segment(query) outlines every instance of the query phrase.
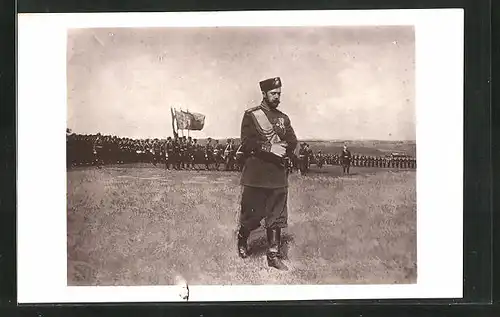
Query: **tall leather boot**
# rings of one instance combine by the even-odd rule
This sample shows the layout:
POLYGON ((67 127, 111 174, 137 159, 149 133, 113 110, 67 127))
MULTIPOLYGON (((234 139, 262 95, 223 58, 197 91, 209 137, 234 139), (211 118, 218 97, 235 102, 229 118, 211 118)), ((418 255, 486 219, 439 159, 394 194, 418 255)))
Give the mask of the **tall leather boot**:
POLYGON ((248 243, 247 245, 248 238, 250 234, 250 231, 243 227, 240 227, 240 228, 237 235, 237 244, 238 254, 240 258, 247 258, 248 256, 248 243))
POLYGON ((267 261, 269 266, 284 271, 288 270, 288 268, 281 260, 279 256, 281 244, 281 229, 277 228, 269 229, 266 230, 268 242, 267 261))

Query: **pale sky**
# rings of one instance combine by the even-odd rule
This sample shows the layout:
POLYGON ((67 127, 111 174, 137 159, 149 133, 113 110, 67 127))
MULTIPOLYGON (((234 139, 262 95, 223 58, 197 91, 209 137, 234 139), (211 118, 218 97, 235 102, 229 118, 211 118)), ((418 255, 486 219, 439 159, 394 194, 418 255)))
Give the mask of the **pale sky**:
POLYGON ((279 108, 288 115, 299 139, 342 139, 415 140, 415 48, 413 27, 396 27, 245 28, 227 27, 222 28, 90 29, 70 30, 68 39, 68 127, 77 133, 100 133, 135 138, 165 138, 172 135, 170 106, 206 114, 205 128, 201 131, 192 131, 191 136, 199 138, 211 137, 215 138, 238 137, 244 110, 259 104, 262 99, 258 82, 266 78, 278 76, 282 78, 282 99, 279 108))

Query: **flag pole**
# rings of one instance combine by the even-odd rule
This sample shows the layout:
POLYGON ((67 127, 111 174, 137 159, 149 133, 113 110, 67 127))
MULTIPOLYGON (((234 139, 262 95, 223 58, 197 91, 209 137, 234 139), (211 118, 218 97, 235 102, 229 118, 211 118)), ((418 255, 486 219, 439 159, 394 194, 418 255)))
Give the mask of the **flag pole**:
POLYGON ((174 139, 176 136, 177 138, 179 134, 178 131, 179 131, 178 124, 178 119, 176 115, 176 111, 177 112, 175 108, 173 108, 173 115, 172 113, 173 119, 175 116, 176 124, 174 129, 174 123, 173 125, 174 139))
POLYGON ((173 138, 175 139, 176 134, 176 130, 174 122, 175 116, 174 108, 172 106, 171 109, 171 114, 172 126, 173 138))
MULTIPOLYGON (((182 135, 182 129, 179 129, 179 121, 177 121, 177 137, 179 134, 179 130, 181 130, 181 137, 182 135)), ((182 108, 180 108, 181 113, 182 115, 182 108)))
MULTIPOLYGON (((179 129, 179 128, 179 124, 177 124, 177 129, 178 133, 179 131, 180 130, 181 132, 179 136, 180 137, 182 137, 182 130, 183 129, 179 129)), ((179 112, 182 116, 182 108, 179 108, 179 112)), ((177 115, 177 110, 176 113, 177 115)))
MULTIPOLYGON (((189 122, 188 129, 187 128, 188 132, 187 131, 188 134, 188 139, 190 136, 190 130, 191 122, 189 122)), ((189 107, 187 107, 187 112, 189 115, 189 107)))
POLYGON ((174 121, 174 114, 172 106, 171 108, 170 106, 171 110, 171 119, 172 129, 173 137, 175 136, 174 121))

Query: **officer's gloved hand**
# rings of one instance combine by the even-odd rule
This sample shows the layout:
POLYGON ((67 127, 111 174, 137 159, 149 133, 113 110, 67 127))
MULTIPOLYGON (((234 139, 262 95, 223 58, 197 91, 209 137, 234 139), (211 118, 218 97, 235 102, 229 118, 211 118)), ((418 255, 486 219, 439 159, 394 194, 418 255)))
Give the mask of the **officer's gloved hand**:
POLYGON ((270 152, 280 157, 283 157, 286 153, 286 145, 281 143, 275 143, 277 144, 272 144, 271 147, 270 152))

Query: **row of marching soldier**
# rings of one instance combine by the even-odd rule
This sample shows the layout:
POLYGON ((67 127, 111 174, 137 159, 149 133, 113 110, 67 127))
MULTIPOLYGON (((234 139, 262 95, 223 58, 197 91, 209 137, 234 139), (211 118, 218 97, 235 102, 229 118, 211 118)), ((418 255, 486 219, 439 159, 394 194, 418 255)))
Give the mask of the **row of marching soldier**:
POLYGON ((208 139, 205 145, 199 144, 197 139, 189 137, 169 137, 165 140, 157 139, 142 139, 120 138, 115 136, 103 135, 99 133, 95 135, 82 135, 74 134, 67 135, 67 167, 86 166, 95 166, 100 167, 104 165, 142 163, 159 164, 164 165, 167 169, 182 170, 204 169, 211 170, 229 170, 234 171, 241 170, 241 161, 237 155, 238 145, 232 139, 228 139, 225 145, 216 140, 208 139))
MULTIPOLYGON (((160 164, 168 169, 179 170, 216 170, 241 171, 244 158, 238 154, 239 144, 230 138, 224 143, 208 138, 204 145, 199 144, 197 139, 189 137, 169 137, 165 140, 157 139, 146 139, 142 140, 97 134, 93 135, 82 135, 73 133, 67 136, 67 166, 87 166, 91 165, 98 166, 116 164, 147 163, 155 165, 160 164)), ((320 150, 315 154, 308 144, 304 142, 298 146, 298 156, 291 159, 289 163, 290 172, 297 170, 308 171, 312 163, 320 168, 326 165, 332 165, 354 167, 407 168, 416 169, 416 161, 414 157, 398 156, 370 156, 355 154, 344 158, 341 152, 337 154, 324 153, 320 150)))
MULTIPOLYGON (((404 156, 393 156, 395 155, 377 156, 364 155, 354 154, 348 159, 350 166, 357 167, 369 167, 392 168, 399 168, 416 169, 416 160, 414 157, 404 156)), ((321 150, 310 159, 312 163, 317 165, 320 167, 324 165, 340 165, 344 164, 345 159, 343 159, 342 154, 322 154, 321 150)))

